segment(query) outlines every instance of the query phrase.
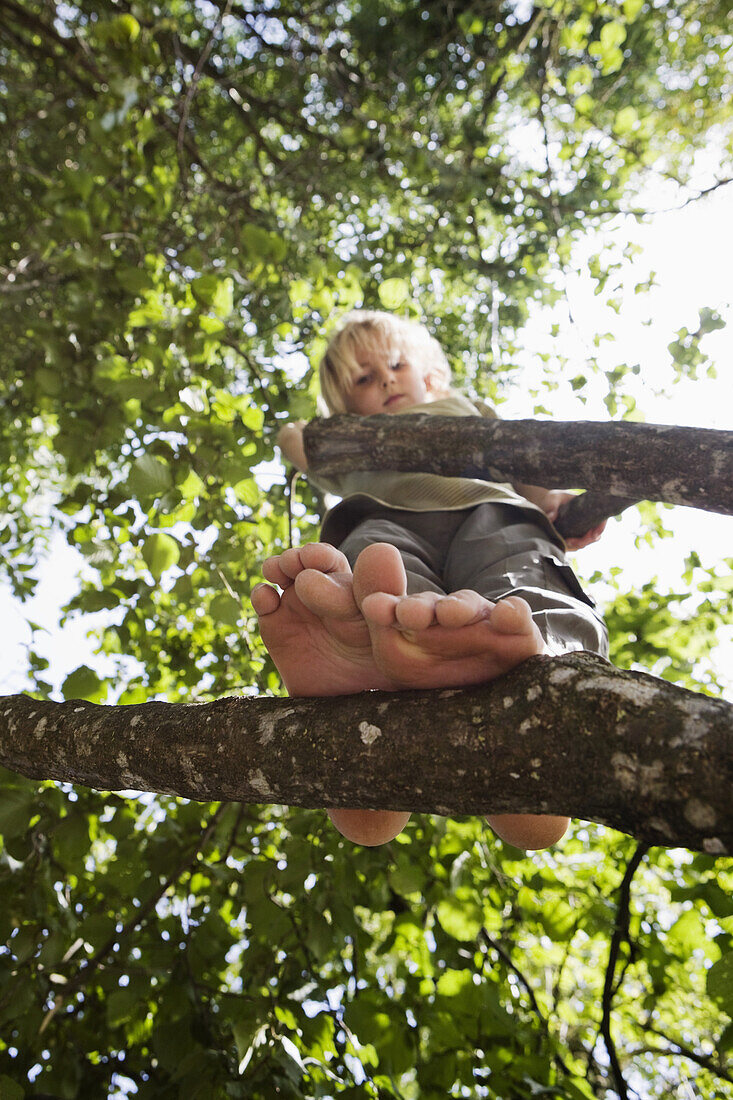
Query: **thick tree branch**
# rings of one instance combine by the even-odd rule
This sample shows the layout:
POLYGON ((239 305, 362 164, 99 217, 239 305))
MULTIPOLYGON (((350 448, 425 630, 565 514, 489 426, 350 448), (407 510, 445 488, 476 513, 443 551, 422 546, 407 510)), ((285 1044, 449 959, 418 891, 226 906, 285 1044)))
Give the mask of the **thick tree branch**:
POLYGON ((527 812, 570 815, 614 826, 648 844, 683 846, 716 855, 733 853, 733 706, 641 673, 620 671, 595 655, 579 653, 558 658, 534 657, 498 681, 470 688, 396 693, 369 692, 333 698, 224 698, 209 704, 150 704, 106 707, 79 701, 55 703, 20 695, 0 698, 0 764, 25 776, 80 783, 100 789, 132 789, 174 793, 191 799, 283 803, 303 806, 364 807, 456 814, 527 812))
POLYGON ((340 474, 363 468, 367 455, 369 470, 420 470, 444 475, 482 478, 502 482, 517 480, 549 487, 562 486, 595 490, 573 501, 559 519, 557 527, 565 536, 582 535, 597 522, 642 499, 686 505, 733 515, 733 431, 621 422, 561 422, 526 420, 505 421, 471 417, 441 417, 423 413, 398 416, 380 415, 365 418, 345 416, 313 420, 304 431, 305 453, 313 473, 340 474))

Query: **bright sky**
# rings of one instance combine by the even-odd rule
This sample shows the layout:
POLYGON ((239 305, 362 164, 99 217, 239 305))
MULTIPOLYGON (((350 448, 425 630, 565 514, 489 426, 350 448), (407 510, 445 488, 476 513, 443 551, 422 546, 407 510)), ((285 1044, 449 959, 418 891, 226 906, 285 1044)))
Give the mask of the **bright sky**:
MULTIPOLYGON (((567 380, 580 372, 590 353, 598 354, 609 369, 622 362, 640 363, 643 369, 635 381, 634 395, 646 421, 730 429, 733 410, 731 367, 733 360, 733 290, 729 266, 733 248, 733 184, 681 209, 659 214, 643 228, 619 218, 603 238, 607 243, 632 235, 645 252, 626 267, 620 314, 603 307, 588 279, 570 278, 567 295, 574 323, 568 327, 568 310, 564 309, 563 353, 573 355, 576 364, 568 369, 567 380), (719 310, 728 326, 705 337, 702 347, 717 366, 718 378, 669 384, 672 374, 667 346, 681 327, 696 331, 703 306, 719 310), (635 296, 633 287, 646 279, 650 270, 656 271, 659 286, 647 295, 635 296), (616 339, 600 351, 592 346, 596 332, 612 332, 616 339)), ((36 639, 37 649, 51 662, 47 677, 57 691, 67 674, 86 662, 104 673, 105 660, 95 656, 87 633, 108 614, 102 613, 56 628, 59 609, 76 591, 75 575, 84 560, 59 537, 55 538, 49 562, 41 568, 38 595, 22 607, 0 586, 0 695, 24 691, 30 686, 24 674, 25 655, 31 636, 25 617, 42 625, 49 631, 36 639)), ((675 537, 645 551, 634 546, 641 527, 636 509, 611 522, 601 541, 576 555, 575 566, 583 579, 623 562, 626 584, 642 584, 657 574, 665 589, 679 584, 684 558, 694 547, 705 565, 733 555, 733 518, 680 507, 664 512, 665 524, 673 529, 675 537)), ((553 417, 568 420, 608 420, 600 380, 586 394, 588 401, 584 406, 566 382, 550 397, 553 417)), ((530 399, 524 387, 532 387, 531 369, 501 408, 504 418, 532 416, 530 399)), ((551 347, 550 319, 541 317, 529 328, 529 341, 538 349, 551 347)), ((733 640, 721 646, 716 665, 733 669, 733 640)), ((589 243, 579 248, 578 260, 598 249, 589 243)), ((680 199, 662 197, 655 209, 664 209, 680 199)), ((733 678, 727 696, 733 700, 733 678)), ((594 590, 602 602, 603 590, 594 590)))

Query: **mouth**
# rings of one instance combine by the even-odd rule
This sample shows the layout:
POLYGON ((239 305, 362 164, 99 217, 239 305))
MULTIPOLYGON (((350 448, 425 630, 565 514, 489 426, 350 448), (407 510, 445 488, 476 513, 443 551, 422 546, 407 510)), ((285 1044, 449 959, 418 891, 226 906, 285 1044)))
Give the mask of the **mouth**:
POLYGON ((384 407, 388 407, 400 399, 404 395, 400 394, 392 394, 384 403, 384 407))

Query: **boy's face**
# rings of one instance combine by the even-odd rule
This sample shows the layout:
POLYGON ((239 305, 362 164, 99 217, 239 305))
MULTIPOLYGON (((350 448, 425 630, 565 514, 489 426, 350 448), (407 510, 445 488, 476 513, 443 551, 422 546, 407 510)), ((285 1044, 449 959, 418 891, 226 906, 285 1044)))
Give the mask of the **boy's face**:
POLYGON ((377 352, 358 351, 356 356, 361 371, 355 378, 345 398, 347 412, 363 416, 381 413, 394 413, 405 407, 425 403, 429 398, 429 390, 421 369, 414 364, 397 345, 377 352))

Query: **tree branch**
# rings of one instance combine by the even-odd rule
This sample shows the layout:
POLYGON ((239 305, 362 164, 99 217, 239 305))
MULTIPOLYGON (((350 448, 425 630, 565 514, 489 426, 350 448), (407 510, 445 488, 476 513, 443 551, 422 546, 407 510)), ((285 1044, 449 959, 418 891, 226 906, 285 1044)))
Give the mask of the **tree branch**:
POLYGON ((577 653, 557 658, 535 656, 499 680, 470 688, 391 693, 371 692, 331 698, 223 698, 208 704, 151 703, 127 706, 101 706, 82 701, 48 702, 22 695, 0 698, 0 764, 27 777, 80 783, 100 789, 170 792, 192 799, 411 810, 441 814, 562 813, 613 826, 646 843, 686 847, 716 855, 733 854, 733 706, 641 673, 621 671, 593 654, 577 653))
POLYGON ((310 421, 303 434, 308 466, 317 474, 343 474, 363 467, 367 455, 370 470, 421 471, 502 482, 517 480, 547 486, 568 486, 598 491, 578 497, 562 511, 557 526, 564 536, 582 535, 599 521, 645 498, 733 515, 733 431, 622 422, 561 422, 529 420, 502 421, 473 417, 445 417, 428 414, 384 415, 367 417, 341 416, 310 421))

